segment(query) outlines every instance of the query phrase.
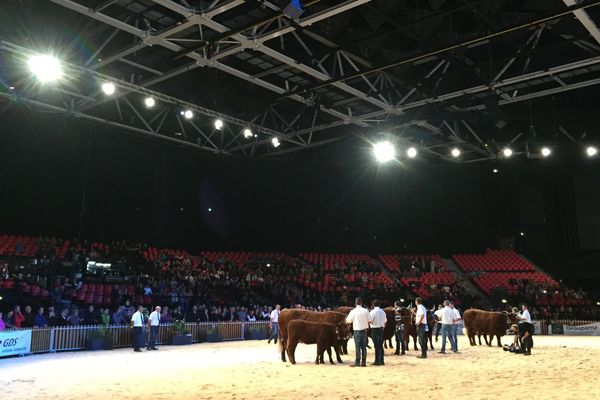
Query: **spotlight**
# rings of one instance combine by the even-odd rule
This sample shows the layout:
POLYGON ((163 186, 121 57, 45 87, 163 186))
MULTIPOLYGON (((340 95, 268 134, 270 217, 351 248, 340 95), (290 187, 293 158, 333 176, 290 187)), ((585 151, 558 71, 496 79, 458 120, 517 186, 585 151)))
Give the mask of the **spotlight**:
POLYGON ((520 236, 524 237, 525 235, 525 233, 524 232, 520 232, 520 236))
POLYGON ((453 150, 452 148, 451 154, 454 158, 458 158, 460 156, 461 152, 458 148, 454 148, 453 150))
MULTIPOLYGON (((600 301, 599 301, 595 304, 598 306, 600 306, 600 301)), ((0 299, 1 299, 1 298, 0 297, 0 299)))
POLYGON ((144 101, 145 105, 147 108, 151 108, 155 106, 156 102, 155 102, 154 98, 150 97, 146 97, 144 101))
POLYGON ((208 212, 212 212, 212 208, 209 207, 208 210, 208 212))
POLYGON ((190 119, 193 118, 194 115, 192 111, 188 109, 189 110, 185 110, 182 114, 186 119, 190 119))
POLYGON ((593 157, 594 156, 598 153, 598 149, 597 148, 593 146, 589 146, 588 148, 587 146, 586 152, 589 157, 593 157))
POLYGON ((217 119, 214 121, 214 125, 215 129, 220 130, 223 128, 223 121, 221 119, 217 119))
POLYGON ((411 147, 407 150, 407 154, 409 158, 415 158, 417 156, 417 152, 416 148, 412 147, 411 147))
POLYGON ((383 163, 389 162, 395 158, 396 152, 394 146, 388 141, 383 141, 373 145, 373 152, 375 157, 378 162, 383 163))
POLYGON ((492 173, 493 171, 493 173, 497 173, 500 171, 497 169, 493 169, 492 173))
POLYGON ((507 301, 506 299, 502 299, 501 301, 504 305, 505 303, 506 305, 507 301))
POLYGON ((541 153, 543 157, 547 157, 551 155, 552 152, 550 148, 546 147, 544 147, 541 149, 541 153))
POLYGON ((49 55, 37 55, 32 57, 28 61, 28 65, 30 70, 41 83, 53 82, 62 77, 63 73, 62 68, 58 59, 49 55))
POLYGON ((511 148, 510 150, 510 148, 507 148, 509 147, 503 149, 503 153, 504 157, 508 158, 512 156, 513 152, 511 148))
POLYGON ((106 82, 102 84, 101 88, 103 92, 107 95, 112 95, 115 93, 116 89, 115 85, 113 83, 109 82, 106 82))
POLYGON ((245 130, 244 128, 243 134, 246 139, 251 138, 253 135, 252 131, 248 128, 246 128, 245 130))
POLYGON ((277 137, 273 137, 272 140, 272 144, 275 148, 279 147, 281 143, 280 142, 278 138, 277 137))
POLYGON ((545 288, 542 292, 545 294, 547 294, 547 290, 545 288))

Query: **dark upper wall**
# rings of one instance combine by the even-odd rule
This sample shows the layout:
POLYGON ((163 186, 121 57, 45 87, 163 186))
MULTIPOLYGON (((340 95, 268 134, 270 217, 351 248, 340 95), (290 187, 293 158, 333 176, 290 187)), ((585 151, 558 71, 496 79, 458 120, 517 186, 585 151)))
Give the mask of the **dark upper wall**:
POLYGON ((0 128, 0 179, 2 191, 0 198, 0 231, 73 237, 81 226, 81 237, 108 241, 123 238, 166 246, 184 247, 196 251, 202 248, 304 251, 405 252, 433 251, 446 254, 498 246, 500 237, 515 236, 520 230, 527 230, 527 238, 516 241, 520 249, 539 258, 576 251, 569 243, 567 228, 576 223, 576 215, 567 211, 574 205, 572 176, 593 176, 598 168, 586 161, 570 165, 574 160, 513 160, 495 165, 501 173, 491 174, 492 164, 467 165, 437 164, 427 160, 411 162, 404 166, 377 167, 367 155, 340 145, 340 153, 348 152, 346 161, 329 162, 290 160, 244 160, 206 154, 134 138, 122 132, 108 132, 95 125, 87 125, 59 116, 40 116, 27 111, 3 112, 0 128), (85 191, 84 213, 79 216, 85 191))

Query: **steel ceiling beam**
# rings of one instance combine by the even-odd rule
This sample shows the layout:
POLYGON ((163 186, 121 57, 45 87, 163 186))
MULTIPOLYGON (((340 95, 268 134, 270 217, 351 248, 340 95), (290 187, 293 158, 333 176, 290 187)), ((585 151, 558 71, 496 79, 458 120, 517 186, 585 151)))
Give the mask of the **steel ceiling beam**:
MULTIPOLYGON (((600 43, 600 30, 596 24, 591 18, 585 9, 574 10, 573 13, 575 16, 590 34, 596 41, 596 42, 600 43)), ((573 7, 578 5, 582 2, 579 0, 563 0, 564 4, 568 7, 573 7)))

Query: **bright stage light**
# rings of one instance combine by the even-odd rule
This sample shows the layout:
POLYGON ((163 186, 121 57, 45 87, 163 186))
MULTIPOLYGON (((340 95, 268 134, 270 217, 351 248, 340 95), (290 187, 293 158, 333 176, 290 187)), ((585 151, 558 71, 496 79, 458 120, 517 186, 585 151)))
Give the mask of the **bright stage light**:
POLYGON ((146 97, 144 101, 145 105, 147 108, 151 108, 155 106, 156 102, 155 102, 154 98, 150 97, 146 97))
POLYGON ((525 235, 525 233, 524 232, 520 232, 520 236, 524 237, 525 235))
POLYGON ((409 158, 415 158, 417 156, 417 152, 416 148, 412 147, 411 147, 407 150, 407 154, 409 158))
POLYGON ((504 305, 505 303, 506 305, 507 301, 506 299, 502 299, 501 301, 504 305))
POLYGON ((383 141, 373 145, 373 152, 377 161, 381 163, 385 163, 390 161, 395 158, 396 152, 394 146, 388 141, 383 141))
POLYGON ((498 173, 499 172, 498 169, 493 169, 492 173, 493 172, 494 173, 498 173))
POLYGON ((55 81, 62 77, 63 73, 62 68, 58 59, 49 55, 37 55, 31 57, 28 61, 28 65, 30 70, 42 84, 55 81))
POLYGON ((115 85, 113 83, 109 82, 106 82, 101 85, 101 87, 102 91, 107 95, 112 95, 115 93, 116 89, 115 85))
POLYGON ((547 157, 551 155, 552 152, 550 148, 546 147, 544 147, 541 149, 541 153, 543 157, 547 157))
POLYGON ((590 157, 591 157, 595 156, 598 152, 598 150, 597 148, 593 146, 588 146, 586 150, 586 154, 590 157))
POLYGON ((253 135, 252 131, 248 128, 246 128, 245 130, 244 128, 243 134, 246 139, 251 138, 253 135))
POLYGON ((185 110, 182 114, 186 119, 190 119, 193 118, 194 115, 192 111, 188 109, 189 110, 185 110))
POLYGON ((278 138, 277 137, 273 137, 272 140, 272 144, 275 148, 279 147, 281 143, 280 142, 278 138))
POLYGON ((512 156, 513 154, 513 153, 512 149, 508 148, 509 147, 503 149, 503 153, 504 157, 508 158, 512 156))
POLYGON ((221 119, 217 119, 214 121, 214 125, 215 129, 220 130, 223 128, 223 121, 221 119))
POLYGON ((454 158, 458 158, 461 154, 461 152, 458 148, 454 148, 453 150, 452 148, 451 154, 454 158))

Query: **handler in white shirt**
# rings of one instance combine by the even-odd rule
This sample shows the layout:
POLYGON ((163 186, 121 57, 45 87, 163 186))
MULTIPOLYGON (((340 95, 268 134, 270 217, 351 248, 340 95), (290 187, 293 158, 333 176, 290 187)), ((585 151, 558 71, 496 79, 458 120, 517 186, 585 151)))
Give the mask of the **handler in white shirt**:
POLYGON ((143 313, 143 306, 139 305, 137 310, 132 316, 131 321, 133 328, 133 346, 135 352, 141 352, 141 347, 143 347, 145 341, 143 337, 143 328, 145 324, 145 317, 143 313))
POLYGON ((424 359, 427 358, 427 334, 428 330, 427 319, 427 311, 423 304, 422 298, 418 297, 414 300, 417 308, 416 313, 415 323, 418 335, 420 347, 421 347, 421 355, 416 357, 424 359))
POLYGON ((148 324, 150 331, 150 335, 147 348, 147 351, 152 350, 158 350, 156 347, 156 340, 158 333, 160 323, 161 311, 161 306, 156 306, 154 311, 150 314, 148 320, 148 324))
POLYGON ((387 317, 385 312, 379 307, 379 300, 374 300, 372 304, 374 308, 370 311, 371 327, 371 335, 374 343, 375 355, 375 362, 371 365, 384 365, 384 349, 383 344, 384 340, 383 335, 385 326, 387 321, 387 317))
POLYGON ((355 301, 356 307, 349 314, 346 319, 347 324, 352 324, 356 355, 355 362, 351 367, 358 367, 359 365, 366 368, 367 342, 367 330, 372 320, 369 311, 362 307, 362 299, 358 296, 355 301))
POLYGON ((462 319, 461 315, 458 309, 457 309, 452 301, 450 301, 450 308, 453 310, 454 314, 454 321, 453 323, 452 334, 454 338, 455 345, 452 349, 453 352, 458 352, 458 337, 457 339, 459 327, 460 322, 462 319))
POLYGON ((446 341, 447 337, 450 340, 451 348, 454 352, 455 344, 454 338, 452 333, 453 325, 455 317, 454 312, 452 308, 450 308, 449 301, 445 300, 443 303, 444 307, 441 312, 441 320, 442 328, 441 326, 442 341, 442 345, 441 349, 440 354, 446 354, 445 350, 446 346, 446 341))
POLYGON ((524 304, 522 306, 522 312, 520 316, 516 316, 519 320, 519 322, 532 324, 532 321, 530 313, 528 310, 528 306, 524 304))
POLYGON ((278 321, 280 310, 280 305, 276 303, 275 309, 271 311, 270 318, 271 337, 269 338, 268 343, 270 343, 273 339, 275 344, 277 344, 279 327, 278 325, 278 321))

